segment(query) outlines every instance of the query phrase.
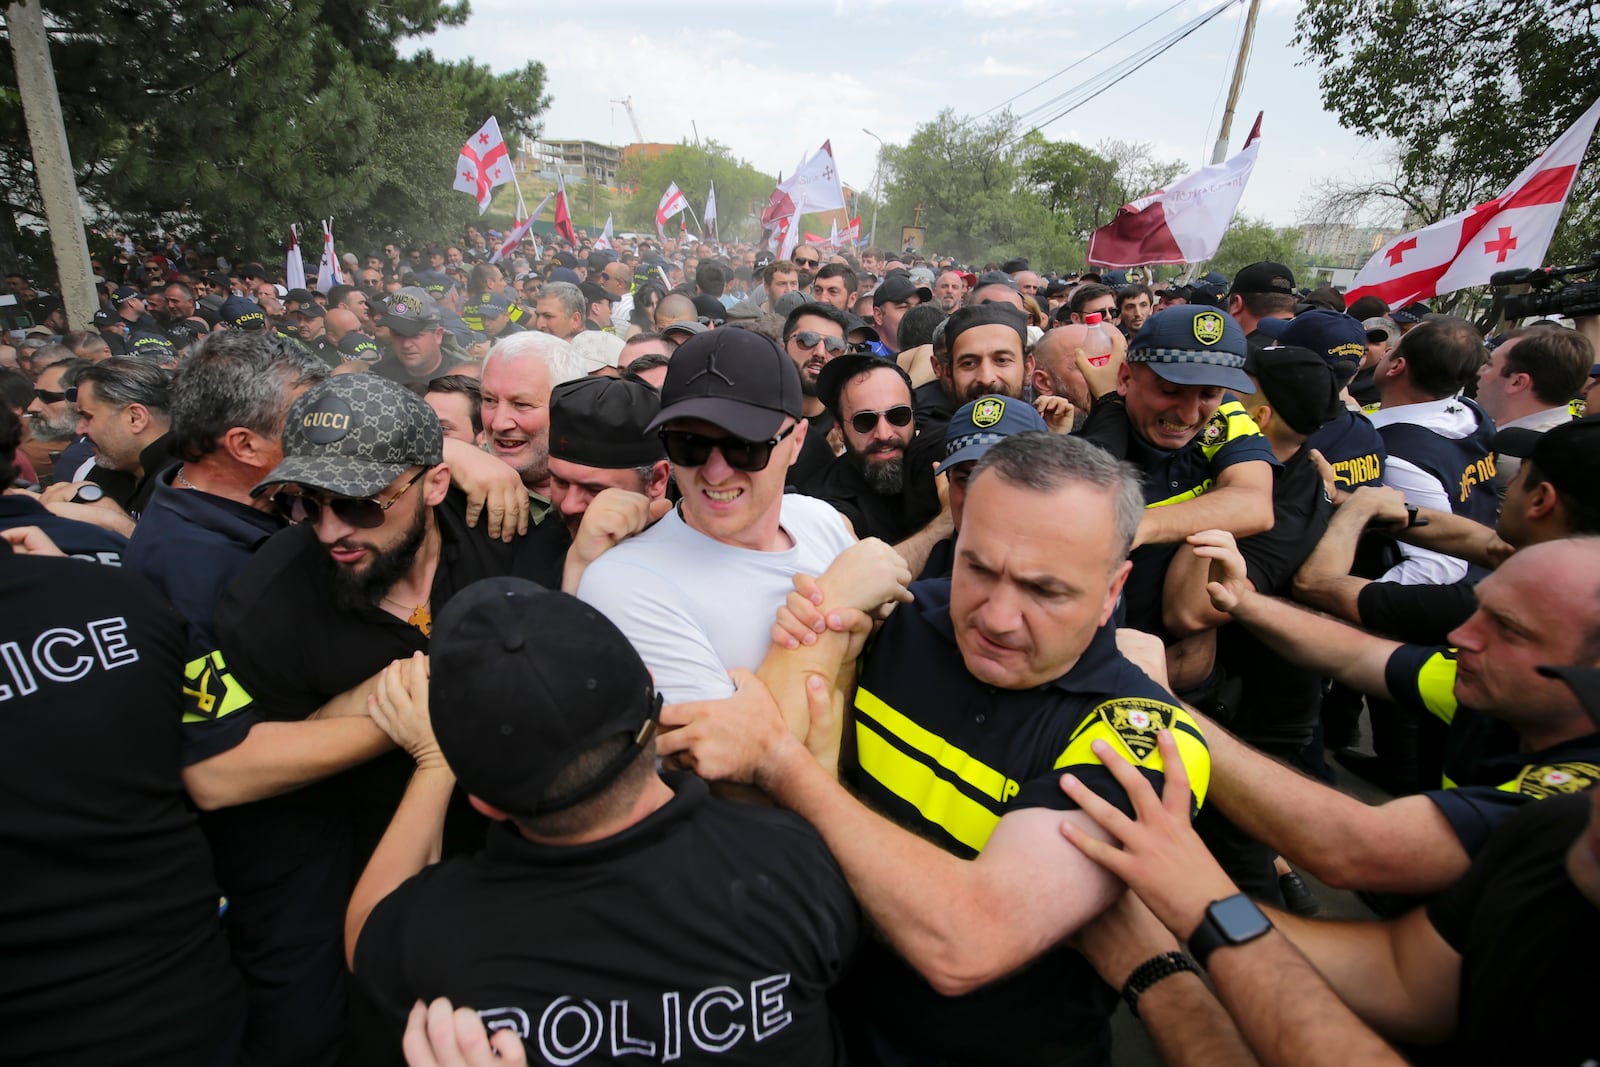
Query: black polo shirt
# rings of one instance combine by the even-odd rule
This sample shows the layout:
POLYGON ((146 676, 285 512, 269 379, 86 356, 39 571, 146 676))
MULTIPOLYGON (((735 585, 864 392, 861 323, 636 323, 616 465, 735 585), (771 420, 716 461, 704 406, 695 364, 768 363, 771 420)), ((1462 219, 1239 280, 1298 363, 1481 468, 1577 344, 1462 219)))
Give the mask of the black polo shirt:
POLYGON ((1496 825, 1528 802, 1583 790, 1600 783, 1600 734, 1592 734, 1532 752, 1522 750, 1512 727, 1478 710, 1458 705, 1453 694, 1456 666, 1454 649, 1404 644, 1392 655, 1386 668, 1386 683, 1398 706, 1433 715, 1449 724, 1445 754, 1443 788, 1425 793, 1441 810, 1470 854, 1482 846, 1496 825))
POLYGON ((1410 585, 1389 581, 1371 581, 1361 589, 1357 598, 1357 608, 1362 626, 1371 631, 1402 641, 1436 645, 1445 643, 1450 633, 1465 622, 1476 610, 1476 577, 1457 582, 1438 585, 1410 585))
POLYGON ((916 531, 906 523, 904 494, 884 495, 870 485, 854 461, 847 454, 836 457, 814 477, 798 487, 798 492, 826 501, 849 520, 858 539, 877 537, 892 545, 916 531))
POLYGON ((243 993, 217 919, 220 894, 206 843, 185 800, 179 764, 180 681, 187 639, 182 621, 145 581, 125 571, 66 559, 14 556, 0 544, 0 646, 16 653, 0 659, 0 866, 4 874, 0 913, 0 1063, 226 1064, 243 1022, 243 993))
POLYGON ((483 852, 430 867, 407 881, 375 907, 357 943, 354 974, 384 1012, 396 1052, 412 1003, 441 996, 477 1008, 490 1028, 515 1028, 535 1063, 699 1062, 703 1063, 824 1065, 843 1062, 824 999, 856 946, 859 919, 851 890, 815 830, 792 813, 713 799, 703 780, 670 773, 675 798, 640 822, 605 840, 563 848, 532 843, 507 822, 492 828, 483 852))
POLYGON ((124 565, 129 540, 119 534, 88 523, 56 516, 29 493, 0 494, 0 530, 28 526, 37 526, 66 554, 82 560, 114 566, 124 565))
POLYGON ((203 491, 178 489, 174 485, 176 466, 157 476, 152 497, 129 543, 126 565, 146 577, 162 592, 188 623, 190 642, 186 675, 191 688, 202 689, 213 699, 205 708, 198 701, 187 707, 184 722, 184 765, 218 755, 242 742, 257 717, 247 692, 233 677, 225 661, 220 666, 211 658, 218 648, 213 630, 213 617, 225 591, 265 541, 285 525, 275 514, 203 491))
POLYGON ((1593 947, 1600 944, 1600 908, 1581 894, 1568 873, 1566 856, 1573 843, 1587 831, 1593 797, 1561 796, 1517 812, 1499 825, 1460 882, 1427 904, 1427 917, 1443 940, 1462 956, 1456 1032, 1439 1062, 1494 1064, 1580 1064, 1600 1061, 1600 1027, 1595 1027, 1595 1009, 1600 1000, 1600 970, 1594 966, 1593 947))
POLYGON ((87 479, 102 487, 107 496, 137 519, 154 492, 157 476, 180 461, 171 451, 172 441, 170 432, 155 439, 140 452, 139 462, 142 473, 136 478, 127 472, 111 470, 97 465, 88 472, 87 479))
MULTIPOLYGON (((949 615, 949 580, 913 584, 916 601, 893 613, 870 647, 854 699, 854 753, 848 753, 841 774, 866 804, 913 832, 966 859, 978 854, 1003 814, 1027 807, 1070 810, 1076 806, 1059 787, 1060 772, 1069 769, 1105 799, 1131 815, 1131 802, 1089 747, 1103 739, 1132 761, 1159 791, 1164 777, 1155 732, 1173 728, 1198 799, 1209 782, 1209 754, 1198 728, 1171 696, 1116 651, 1114 629, 1103 626, 1073 668, 1054 681, 1030 690, 1003 690, 980 683, 965 669, 949 615)), ((836 1001, 841 1011, 861 1018, 906 1049, 956 1062, 1024 1064, 1094 1063, 1104 1060, 1109 1035, 1105 1025, 1117 998, 1081 956, 1064 948, 1049 952, 1017 973, 963 997, 943 997, 888 947, 870 940, 836 1001)))
MULTIPOLYGON (((1155 508, 1196 499, 1214 487, 1217 479, 1226 469, 1241 462, 1260 461, 1279 466, 1265 437, 1239 402, 1225 400, 1188 446, 1175 450, 1156 449, 1134 431, 1119 397, 1098 400, 1091 418, 1096 426, 1120 420, 1126 427, 1110 434, 1099 430, 1086 435, 1104 445, 1125 437, 1127 451, 1114 453, 1136 465, 1142 472, 1146 508, 1155 508)), ((1162 593, 1167 569, 1180 544, 1175 543, 1142 545, 1132 553, 1133 569, 1123 591, 1127 606, 1127 625, 1153 633, 1162 633, 1162 593)))

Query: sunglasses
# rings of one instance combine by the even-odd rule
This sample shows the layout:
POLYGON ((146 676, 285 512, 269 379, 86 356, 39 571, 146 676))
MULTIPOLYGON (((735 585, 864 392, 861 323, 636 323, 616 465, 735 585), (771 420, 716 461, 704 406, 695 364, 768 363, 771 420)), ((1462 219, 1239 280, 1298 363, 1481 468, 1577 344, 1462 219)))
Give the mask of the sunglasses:
POLYGON ((817 267, 820 263, 820 259, 799 259, 797 258, 792 261, 802 267, 817 267))
POLYGON ((326 506, 342 522, 355 528, 374 529, 383 525, 385 514, 427 473, 429 468, 420 469, 393 498, 384 503, 374 498, 331 497, 326 499, 293 492, 280 492, 274 495, 273 502, 277 510, 292 523, 317 525, 326 506))
POLYGON ((793 339, 804 349, 814 349, 819 342, 823 343, 827 352, 838 354, 845 352, 849 346, 845 339, 829 336, 825 336, 813 331, 800 331, 792 335, 793 339))
POLYGON ((662 429, 658 435, 672 463, 677 466, 693 468, 703 466, 709 459, 713 449, 718 450, 730 467, 743 472, 752 473, 762 471, 768 466, 774 447, 795 431, 797 423, 767 441, 751 441, 733 437, 715 438, 684 431, 662 429))
POLYGON ((898 405, 881 411, 861 411, 850 417, 850 425, 857 434, 868 434, 876 428, 880 419, 887 419, 891 426, 904 428, 913 421, 913 409, 907 405, 898 405))
POLYGON ((60 392, 47 390, 39 388, 35 388, 34 393, 35 397, 43 403, 58 403, 69 399, 69 392, 75 393, 75 388, 60 392))

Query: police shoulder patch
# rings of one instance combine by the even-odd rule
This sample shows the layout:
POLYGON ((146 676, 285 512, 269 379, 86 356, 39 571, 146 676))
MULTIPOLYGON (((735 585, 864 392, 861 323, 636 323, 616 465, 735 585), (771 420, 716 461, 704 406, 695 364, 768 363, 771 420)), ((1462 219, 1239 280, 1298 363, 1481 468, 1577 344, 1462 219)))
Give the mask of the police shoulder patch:
POLYGON ((253 699, 240 683, 228 671, 221 650, 216 650, 192 660, 185 665, 182 692, 185 697, 183 723, 198 723, 219 720, 251 704, 253 699))
POLYGON ((1194 315, 1192 328, 1196 340, 1205 345, 1214 345, 1222 339, 1225 329, 1225 320, 1220 312, 1206 311, 1194 315))
POLYGON ((973 425, 979 428, 988 428, 993 426, 1001 420, 1005 407, 1004 399, 989 397, 977 401, 974 405, 971 417, 973 425))
POLYGON ((1221 443, 1226 439, 1228 431, 1228 418, 1226 414, 1219 410, 1212 415, 1202 429, 1200 437, 1202 445, 1213 445, 1221 443))
POLYGON ((1600 783, 1600 766, 1585 762, 1562 762, 1528 768, 1521 773, 1515 783, 1515 792, 1536 799, 1543 799, 1551 796, 1581 792, 1600 783))
POLYGON ((1171 726, 1180 710, 1174 706, 1158 700, 1139 697, 1120 697, 1100 703, 1093 712, 1112 729, 1138 762, 1142 763, 1156 749, 1158 732, 1171 726))

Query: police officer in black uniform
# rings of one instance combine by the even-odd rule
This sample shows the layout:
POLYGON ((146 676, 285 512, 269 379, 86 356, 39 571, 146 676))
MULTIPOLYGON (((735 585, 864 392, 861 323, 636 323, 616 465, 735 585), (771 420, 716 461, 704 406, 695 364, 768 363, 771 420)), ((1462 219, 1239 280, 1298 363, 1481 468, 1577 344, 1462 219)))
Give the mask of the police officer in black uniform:
POLYGON ((489 579, 467 588, 440 614, 433 641, 430 681, 418 665, 386 677, 380 717, 418 761, 406 799, 352 899, 347 939, 357 981, 382 1006, 395 1051, 413 1002, 443 996, 481 1010, 490 1028, 513 1027, 543 1062, 709 1061, 807 1066, 842 1062, 824 999, 854 949, 858 920, 850 889, 814 830, 789 813, 714 799, 700 778, 656 770, 654 734, 661 703, 642 661, 613 623, 577 599, 515 579, 489 579), (423 870, 429 846, 439 835, 455 779, 496 823, 483 852, 423 870))

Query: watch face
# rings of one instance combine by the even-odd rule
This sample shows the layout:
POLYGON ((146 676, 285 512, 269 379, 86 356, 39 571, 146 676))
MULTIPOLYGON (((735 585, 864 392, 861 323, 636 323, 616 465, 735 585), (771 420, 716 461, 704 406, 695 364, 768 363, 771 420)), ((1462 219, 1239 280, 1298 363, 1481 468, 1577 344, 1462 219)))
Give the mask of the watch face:
POLYGON ((1215 903, 1209 910, 1211 918, 1227 940, 1234 943, 1241 943, 1262 935, 1271 928, 1271 922, 1259 908, 1248 897, 1237 895, 1215 903))
POLYGON ((71 501, 81 503, 91 503, 104 499, 104 490, 98 485, 92 483, 81 486, 74 495, 71 501))

